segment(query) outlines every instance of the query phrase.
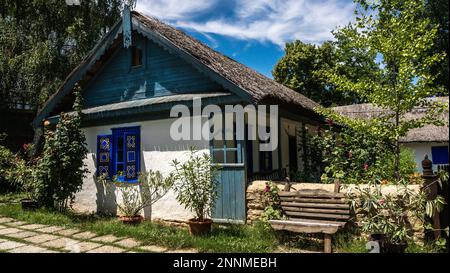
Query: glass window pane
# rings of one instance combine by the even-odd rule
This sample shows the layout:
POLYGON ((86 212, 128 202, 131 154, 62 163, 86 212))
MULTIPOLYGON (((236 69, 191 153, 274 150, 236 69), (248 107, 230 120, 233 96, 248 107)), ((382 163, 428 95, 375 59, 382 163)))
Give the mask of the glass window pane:
POLYGON ((234 140, 226 140, 226 144, 227 148, 236 148, 236 141, 234 140))
POLYGON ((235 151, 227 151, 226 154, 226 163, 237 163, 237 152, 235 151))
POLYGON ((224 163, 224 153, 221 149, 220 151, 214 151, 213 154, 213 162, 216 163, 224 163))
POLYGON ((124 162, 124 151, 118 151, 117 154, 117 161, 120 162, 124 162))
POLYGON ((117 151, 118 150, 123 150, 123 144, 124 144, 123 140, 123 136, 119 136, 118 139, 117 151))
POLYGON ((119 172, 123 172, 124 170, 124 165, 122 164, 117 164, 117 171, 116 169, 117 173, 119 172))
POLYGON ((213 147, 216 148, 220 148, 224 147, 224 140, 219 140, 213 139, 213 147))

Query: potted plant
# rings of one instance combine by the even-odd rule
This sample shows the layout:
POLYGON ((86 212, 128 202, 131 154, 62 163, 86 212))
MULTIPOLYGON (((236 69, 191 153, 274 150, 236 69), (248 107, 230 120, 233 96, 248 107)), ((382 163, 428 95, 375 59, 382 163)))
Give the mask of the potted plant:
POLYGON ((123 171, 118 171, 116 176, 114 178, 115 181, 120 182, 125 182, 125 177, 123 173, 123 171))
POLYGON ((34 210, 39 208, 39 204, 37 200, 37 194, 38 194, 35 180, 33 171, 34 169, 29 167, 25 160, 17 158, 15 166, 15 177, 16 183, 20 184, 22 189, 26 194, 26 198, 21 199, 21 206, 23 210, 34 210))
POLYGON ((116 204, 122 214, 119 217, 122 222, 126 224, 138 224, 143 221, 143 217, 140 213, 142 209, 149 207, 150 214, 149 218, 151 219, 151 208, 154 203, 162 198, 166 194, 173 184, 173 175, 169 174, 169 176, 165 177, 158 171, 154 171, 150 170, 149 172, 143 172, 139 174, 139 178, 137 183, 123 182, 116 178, 120 176, 115 176, 113 181, 107 181, 106 176, 101 176, 99 180, 104 183, 105 187, 112 186, 117 190, 121 197, 120 203, 116 198, 116 204))
POLYGON ((188 160, 183 163, 173 160, 175 183, 176 198, 185 208, 190 210, 195 214, 195 218, 189 219, 187 222, 189 226, 189 233, 192 235, 201 235, 208 234, 211 230, 212 220, 209 218, 214 207, 217 196, 217 172, 219 168, 217 165, 211 164, 211 157, 205 153, 198 155, 198 151, 191 147, 188 160))

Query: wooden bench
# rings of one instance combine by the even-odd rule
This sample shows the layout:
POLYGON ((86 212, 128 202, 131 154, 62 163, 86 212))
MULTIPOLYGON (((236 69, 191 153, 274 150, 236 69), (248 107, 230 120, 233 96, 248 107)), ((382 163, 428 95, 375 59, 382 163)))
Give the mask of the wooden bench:
POLYGON ((290 218, 287 220, 270 220, 271 226, 276 230, 283 230, 304 233, 324 233, 324 253, 332 253, 331 240, 332 234, 336 233, 339 229, 344 227, 350 218, 350 207, 348 201, 344 199, 344 194, 336 192, 331 192, 323 190, 302 190, 293 192, 281 191, 279 193, 281 201, 281 207, 285 215, 290 218))

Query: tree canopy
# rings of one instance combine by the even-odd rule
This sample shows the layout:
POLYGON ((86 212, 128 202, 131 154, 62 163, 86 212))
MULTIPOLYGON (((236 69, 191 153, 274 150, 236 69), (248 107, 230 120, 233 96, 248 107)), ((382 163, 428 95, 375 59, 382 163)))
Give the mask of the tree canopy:
POLYGON ((395 171, 398 179, 399 159, 400 155, 399 138, 406 135, 411 129, 421 127, 427 124, 443 125, 439 117, 446 106, 428 98, 434 94, 443 92, 443 87, 435 84, 438 76, 432 69, 443 62, 446 56, 445 52, 434 52, 438 28, 429 17, 425 16, 426 8, 426 1, 412 0, 368 1, 358 0, 355 23, 336 31, 337 35, 342 35, 346 37, 346 48, 372 56, 378 64, 379 69, 370 71, 367 75, 351 78, 340 70, 345 64, 341 63, 325 73, 329 81, 335 85, 338 91, 353 93, 380 109, 379 113, 375 114, 368 120, 350 119, 341 117, 328 109, 319 109, 319 112, 355 129, 373 134, 381 139, 385 139, 391 142, 396 154, 395 171), (416 119, 407 118, 407 113, 420 106, 423 110, 423 115, 416 119))
POLYGON ((25 108, 38 109, 58 87, 68 74, 92 48, 101 36, 118 20, 124 0, 82 0, 79 5, 67 5, 65 1, 55 0, 13 1, 0 0, 0 94, 2 98, 0 108, 25 108))
MULTIPOLYGON (((378 73, 380 66, 379 59, 382 55, 378 51, 370 49, 367 45, 355 45, 354 40, 357 31, 361 31, 361 17, 358 24, 349 24, 332 32, 335 39, 331 41, 326 41, 321 45, 308 44, 298 40, 285 44, 285 55, 278 61, 273 70, 274 79, 278 82, 310 98, 326 107, 331 106, 367 102, 367 98, 363 94, 349 90, 337 90, 336 84, 325 75, 330 69, 336 71, 350 79, 371 78, 378 73)), ((448 95, 448 58, 442 58, 438 61, 431 63, 427 63, 428 56, 448 51, 448 1, 442 0, 422 0, 420 9, 414 8, 408 12, 413 21, 409 22, 410 27, 425 27, 416 25, 426 21, 428 29, 434 29, 435 33, 421 56, 414 57, 416 63, 426 63, 428 73, 433 76, 433 80, 428 82, 427 86, 434 89, 428 95, 448 95)), ((389 26, 390 22, 384 14, 396 15, 403 10, 411 7, 400 4, 396 1, 364 1, 356 0, 357 6, 357 14, 366 9, 373 11, 380 9, 381 13, 378 23, 374 25, 370 22, 372 29, 376 28, 387 33, 391 30, 400 36, 392 37, 398 44, 400 49, 410 45, 412 36, 416 37, 421 33, 408 37, 408 29, 403 25, 396 24, 389 26), (407 45, 402 44, 405 39, 407 45)))

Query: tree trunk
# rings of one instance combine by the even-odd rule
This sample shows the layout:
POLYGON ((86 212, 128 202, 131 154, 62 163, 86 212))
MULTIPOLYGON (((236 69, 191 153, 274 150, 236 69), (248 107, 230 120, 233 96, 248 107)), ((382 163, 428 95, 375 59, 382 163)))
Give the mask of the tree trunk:
MULTIPOLYGON (((401 180, 400 179, 399 166, 400 168, 400 148, 399 137, 397 134, 395 142, 395 150, 394 169, 394 176, 397 181, 401 180)), ((397 130, 399 126, 399 112, 397 108, 395 120, 396 128, 397 130)))

